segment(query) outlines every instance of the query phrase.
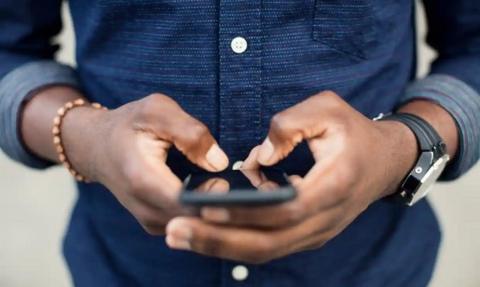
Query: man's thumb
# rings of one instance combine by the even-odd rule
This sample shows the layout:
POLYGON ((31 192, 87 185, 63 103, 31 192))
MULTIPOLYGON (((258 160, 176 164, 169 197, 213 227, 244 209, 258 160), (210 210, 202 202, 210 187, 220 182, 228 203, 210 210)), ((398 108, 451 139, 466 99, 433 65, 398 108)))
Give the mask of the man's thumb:
POLYGON ((218 145, 217 143, 214 143, 209 149, 206 154, 206 159, 209 164, 217 171, 223 170, 228 167, 229 161, 229 160, 227 156, 224 152, 218 145))

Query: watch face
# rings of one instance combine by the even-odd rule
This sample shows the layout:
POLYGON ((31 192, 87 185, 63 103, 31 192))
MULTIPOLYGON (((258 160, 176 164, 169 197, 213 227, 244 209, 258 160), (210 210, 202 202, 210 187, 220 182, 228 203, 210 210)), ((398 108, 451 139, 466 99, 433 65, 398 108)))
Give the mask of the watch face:
POLYGON ((428 171, 421 180, 421 184, 417 191, 416 191, 408 205, 412 205, 422 198, 427 195, 428 192, 432 189, 433 185, 437 180, 440 176, 445 168, 449 160, 449 155, 444 155, 434 163, 428 171))

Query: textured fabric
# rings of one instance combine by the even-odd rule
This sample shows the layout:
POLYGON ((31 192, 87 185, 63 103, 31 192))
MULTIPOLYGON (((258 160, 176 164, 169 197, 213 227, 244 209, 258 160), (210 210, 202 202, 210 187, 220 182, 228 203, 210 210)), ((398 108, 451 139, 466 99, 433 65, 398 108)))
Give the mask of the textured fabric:
POLYGON ((478 93, 464 83, 450 76, 444 75, 432 75, 422 81, 418 81, 408 87, 404 99, 405 102, 420 98, 430 100, 435 102, 447 109, 449 113, 453 116, 460 132, 459 141, 459 150, 455 160, 441 177, 446 180, 459 177, 463 172, 468 170, 476 163, 480 156, 480 97, 478 93))
MULTIPOLYGON (((332 89, 369 118, 392 109, 404 98, 405 89, 415 78, 415 44, 413 0, 302 0, 224 1, 172 0, 158 1, 136 0, 69 0, 76 33, 77 74, 82 88, 88 98, 114 108, 154 92, 162 92, 171 96, 188 112, 206 124, 234 162, 243 158, 266 135, 271 117, 276 113, 322 90, 332 89), (248 49, 240 55, 230 49, 231 39, 243 36, 248 42, 248 49)), ((423 201, 408 209, 383 199, 372 205, 341 234, 320 249, 296 254, 258 266, 247 265, 250 276, 240 284, 231 277, 231 270, 238 263, 167 249, 163 237, 148 236, 108 190, 97 184, 79 184, 79 198, 65 239, 64 252, 76 286, 279 286, 369 286, 426 286, 431 276, 440 240, 439 226, 427 202, 423 201)), ((435 73, 449 75, 465 83, 478 93, 480 86, 478 75, 480 27, 479 2, 475 0, 426 1, 431 31, 430 42, 440 53, 433 67, 435 73)), ((0 28, 10 33, 0 33, 0 77, 27 62, 51 57, 56 48, 47 43, 59 29, 59 0, 9 0, 0 2, 0 28)), ((313 161, 306 145, 302 145, 279 166, 289 172, 304 173, 313 161)), ((172 151, 167 162, 182 178, 193 167, 177 152, 172 151)), ((455 91, 452 97, 463 96, 455 91)))
POLYGON ((41 159, 29 153, 24 147, 19 134, 19 117, 22 104, 27 101, 32 92, 43 87, 54 84, 65 85, 76 87, 78 86, 74 72, 70 67, 51 61, 40 61, 25 64, 6 75, 0 82, 0 146, 5 153, 11 158, 24 164, 34 168, 45 168, 52 165, 52 163, 41 159))

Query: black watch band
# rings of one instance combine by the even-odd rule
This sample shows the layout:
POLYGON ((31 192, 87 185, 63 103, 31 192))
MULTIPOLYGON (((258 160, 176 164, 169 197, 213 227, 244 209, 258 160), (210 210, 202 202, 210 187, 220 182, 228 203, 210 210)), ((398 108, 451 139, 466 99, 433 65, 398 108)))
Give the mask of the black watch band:
POLYGON ((405 113, 400 113, 383 116, 378 120, 386 120, 397 121, 402 123, 409 127, 416 137, 419 148, 419 153, 417 161, 414 167, 406 177, 402 183, 400 190, 396 195, 404 202, 410 206, 425 196, 431 186, 438 178, 448 162, 449 158, 446 152, 446 146, 442 139, 431 125, 426 121, 416 115, 405 113))
POLYGON ((382 118, 379 120, 393 120, 401 122, 410 128, 415 135, 420 151, 430 151, 434 152, 435 156, 438 157, 443 156, 446 152, 446 146, 441 138, 436 131, 428 122, 421 118, 415 115, 407 113, 398 113, 389 115, 382 118))

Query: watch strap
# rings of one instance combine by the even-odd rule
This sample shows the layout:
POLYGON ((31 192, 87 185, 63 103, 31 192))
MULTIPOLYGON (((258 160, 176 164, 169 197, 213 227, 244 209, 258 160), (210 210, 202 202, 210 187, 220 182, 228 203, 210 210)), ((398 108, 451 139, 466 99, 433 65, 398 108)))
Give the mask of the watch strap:
POLYGON ((441 138, 432 126, 428 122, 421 118, 415 115, 407 113, 399 113, 395 114, 392 114, 384 117, 380 120, 391 120, 398 121, 404 124, 411 129, 415 135, 418 144, 421 151, 432 151, 438 156, 442 156, 445 152, 445 146, 441 138))

